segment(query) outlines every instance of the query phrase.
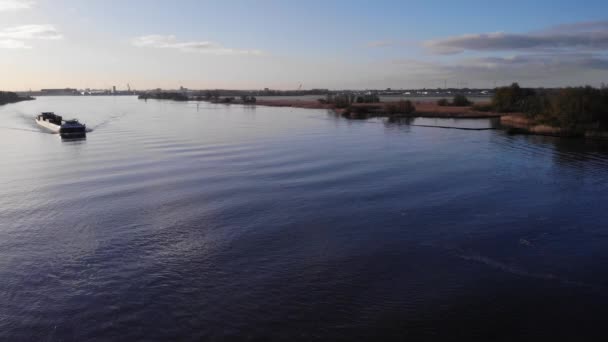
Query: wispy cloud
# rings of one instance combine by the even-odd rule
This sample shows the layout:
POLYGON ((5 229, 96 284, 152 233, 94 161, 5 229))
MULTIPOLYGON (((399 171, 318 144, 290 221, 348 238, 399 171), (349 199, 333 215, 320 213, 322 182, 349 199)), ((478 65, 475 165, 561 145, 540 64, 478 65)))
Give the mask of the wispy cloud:
POLYGON ((382 40, 378 41, 372 41, 367 43, 366 46, 367 47, 372 48, 387 47, 395 45, 395 42, 390 40, 382 40))
POLYGON ((209 41, 178 41, 176 37, 172 35, 147 35, 138 37, 132 40, 132 44, 137 47, 150 48, 173 49, 188 52, 196 52, 221 55, 259 55, 263 53, 259 50, 237 49, 225 47, 217 43, 209 41))
POLYGON ((418 44, 418 42, 410 40, 405 40, 401 39, 397 40, 389 39, 385 39, 387 40, 379 40, 367 42, 364 46, 368 48, 375 48, 398 47, 410 47, 418 44))
POLYGON ((565 80, 580 84, 595 81, 605 76, 608 71, 608 21, 593 21, 564 24, 526 33, 507 33, 503 32, 471 34, 442 38, 425 42, 424 45, 431 53, 441 55, 454 55, 471 52, 480 57, 459 59, 451 58, 440 58, 433 69, 438 71, 446 78, 488 80, 518 80, 527 81, 537 84, 563 84, 565 80))
POLYGON ((501 57, 483 57, 451 59, 433 59, 429 60, 405 59, 393 60, 389 69, 391 75, 411 80, 415 80, 420 84, 430 84, 435 87, 447 80, 449 85, 455 85, 455 81, 468 82, 470 86, 491 86, 496 83, 503 84, 518 81, 531 86, 547 86, 596 84, 604 80, 608 72, 608 57, 591 53, 564 53, 560 54, 546 53, 535 53, 531 54, 519 54, 501 57))
POLYGON ((30 9, 33 5, 33 1, 27 0, 0 0, 0 12, 3 11, 10 11, 17 10, 30 9))
POLYGON ((62 34, 52 25, 24 25, 20 26, 7 28, 0 30, 0 38, 14 39, 19 40, 30 40, 34 39, 43 40, 58 40, 63 38, 62 34))
POLYGON ((58 40, 63 39, 62 35, 53 25, 23 25, 21 26, 7 28, 0 30, 0 48, 5 49, 19 49, 32 48, 24 41, 31 40, 58 40))
POLYGON ((565 50, 569 49, 600 50, 608 49, 608 22, 584 22, 558 26, 537 33, 519 34, 513 34, 501 32, 495 33, 469 34, 424 42, 425 47, 435 54, 456 54, 468 51, 487 51, 542 50, 565 50))
POLYGON ((22 41, 9 39, 0 39, 0 49, 28 49, 32 47, 27 45, 22 41))
POLYGON ((463 61, 454 67, 459 67, 474 68, 479 70, 484 69, 506 70, 507 69, 532 69, 548 71, 553 70, 558 70, 566 68, 574 68, 598 70, 608 70, 608 59, 588 54, 575 54, 541 54, 519 55, 508 57, 487 57, 468 59, 463 61))

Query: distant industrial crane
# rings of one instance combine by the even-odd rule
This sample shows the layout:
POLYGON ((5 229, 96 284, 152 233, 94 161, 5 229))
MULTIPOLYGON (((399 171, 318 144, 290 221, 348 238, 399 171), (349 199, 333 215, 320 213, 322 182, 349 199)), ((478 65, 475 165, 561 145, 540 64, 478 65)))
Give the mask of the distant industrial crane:
POLYGON ((303 85, 302 86, 301 82, 297 90, 300 91, 301 90, 303 85))

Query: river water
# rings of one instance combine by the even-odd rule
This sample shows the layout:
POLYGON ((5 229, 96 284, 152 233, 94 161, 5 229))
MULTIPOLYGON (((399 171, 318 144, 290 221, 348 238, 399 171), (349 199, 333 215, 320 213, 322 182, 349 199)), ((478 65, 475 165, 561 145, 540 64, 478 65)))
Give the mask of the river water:
POLYGON ((483 120, 416 119, 405 122, 350 121, 321 110, 233 106, 137 100, 133 97, 41 97, 34 101, 0 106, 0 340, 74 341, 95 340, 400 340, 407 339, 514 340, 559 337, 586 338, 602 332, 608 308, 608 147, 591 141, 506 135, 502 130, 464 130, 426 127, 494 128, 495 123, 483 120), (32 117, 42 110, 80 118, 92 130, 85 140, 62 140, 37 128, 32 117))

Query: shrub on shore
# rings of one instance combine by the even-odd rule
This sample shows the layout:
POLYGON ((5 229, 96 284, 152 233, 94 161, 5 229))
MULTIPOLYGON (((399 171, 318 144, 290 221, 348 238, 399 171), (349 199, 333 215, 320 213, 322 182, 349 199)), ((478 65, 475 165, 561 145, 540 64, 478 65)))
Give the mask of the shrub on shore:
POLYGON ((470 106, 472 103, 466 96, 461 94, 456 94, 458 95, 455 95, 452 101, 452 106, 463 107, 470 106))
POLYGON ((465 96, 460 94, 457 95, 456 94, 450 103, 447 99, 439 99, 436 103, 437 105, 442 107, 446 106, 450 106, 463 107, 472 105, 472 102, 468 100, 469 99, 465 96))
POLYGON ((497 88, 492 99, 492 105, 497 112, 524 112, 535 103, 536 92, 532 89, 526 88, 521 88, 518 83, 514 83, 510 86, 497 88))
POLYGON ((437 105, 440 106, 447 106, 449 105, 449 101, 446 99, 441 99, 437 101, 437 105))
POLYGON ((380 102, 380 99, 378 95, 374 93, 370 94, 362 95, 356 97, 356 103, 376 103, 380 102))
POLYGON ((334 104, 336 108, 345 108, 349 107, 350 103, 349 99, 343 96, 339 96, 341 97, 336 97, 334 101, 334 104))
POLYGON ((490 112, 494 110, 494 108, 491 103, 482 103, 480 104, 474 104, 472 107, 473 110, 481 112, 490 112))
POLYGON ((384 107, 385 112, 389 115, 395 115, 399 114, 404 115, 408 115, 414 113, 416 109, 412 102, 409 100, 401 100, 397 102, 386 103, 384 107))

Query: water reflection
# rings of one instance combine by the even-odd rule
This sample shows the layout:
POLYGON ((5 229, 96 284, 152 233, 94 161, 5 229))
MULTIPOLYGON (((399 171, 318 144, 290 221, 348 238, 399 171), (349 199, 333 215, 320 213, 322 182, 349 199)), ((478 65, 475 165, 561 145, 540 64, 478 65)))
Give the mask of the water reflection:
POLYGON ((64 142, 73 142, 75 143, 80 142, 84 142, 87 140, 87 136, 85 135, 81 135, 83 136, 61 136, 61 141, 64 142))
POLYGON ((501 128, 499 119, 494 118, 482 119, 465 119, 443 118, 432 118, 410 117, 391 117, 383 119, 386 125, 407 126, 450 129, 473 130, 493 130, 501 128))
POLYGON ((410 125, 414 123, 415 119, 416 118, 410 117, 390 117, 385 121, 387 125, 398 125, 396 126, 410 125))
POLYGON ((608 166, 608 141, 597 139, 563 138, 539 136, 526 136, 525 138, 528 142, 539 145, 549 146, 554 150, 553 159, 556 163, 564 166, 573 167, 580 169, 591 168, 595 169, 599 166, 603 165, 608 166))

